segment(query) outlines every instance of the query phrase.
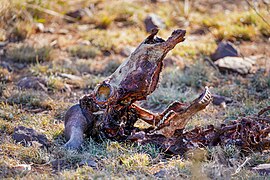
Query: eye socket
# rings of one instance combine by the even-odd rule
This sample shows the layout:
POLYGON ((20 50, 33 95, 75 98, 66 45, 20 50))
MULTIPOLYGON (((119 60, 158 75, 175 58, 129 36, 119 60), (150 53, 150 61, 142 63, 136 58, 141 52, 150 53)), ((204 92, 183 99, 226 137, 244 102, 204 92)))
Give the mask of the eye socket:
POLYGON ((108 84, 101 84, 96 90, 96 99, 101 102, 106 102, 112 95, 112 90, 110 85, 108 84))

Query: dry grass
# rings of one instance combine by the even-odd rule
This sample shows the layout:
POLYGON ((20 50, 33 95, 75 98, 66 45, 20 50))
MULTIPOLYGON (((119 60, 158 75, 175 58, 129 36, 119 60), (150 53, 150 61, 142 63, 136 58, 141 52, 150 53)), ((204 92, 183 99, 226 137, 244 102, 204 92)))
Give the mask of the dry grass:
POLYGON ((94 58, 98 55, 100 55, 100 51, 97 48, 89 46, 75 46, 73 47, 69 50, 72 55, 79 58, 94 58))
MULTIPOLYGON (((172 65, 166 66, 163 71, 161 81, 157 90, 142 104, 155 111, 161 111, 169 104, 175 100, 186 102, 193 100, 202 90, 206 86, 211 87, 211 92, 232 98, 236 102, 224 108, 211 105, 204 111, 193 117, 186 128, 190 129, 197 125, 219 124, 244 115, 256 114, 262 107, 269 106, 270 86, 270 74, 264 71, 259 71, 246 77, 235 74, 221 74, 203 60, 211 55, 217 46, 217 42, 221 40, 229 40, 240 46, 248 41, 258 50, 263 48, 259 42, 268 42, 270 34, 269 27, 251 8, 239 7, 229 12, 226 5, 219 13, 213 13, 211 8, 204 12, 198 8, 199 2, 192 1, 189 7, 182 1, 176 1, 151 3, 150 1, 131 1, 84 0, 76 1, 50 0, 38 1, 16 0, 2 0, 0 4, 0 41, 7 41, 8 45, 0 49, 0 178, 25 179, 141 179, 196 179, 200 178, 221 179, 231 178, 240 179, 268 179, 269 175, 258 174, 250 169, 255 166, 262 163, 269 163, 269 153, 252 153, 248 155, 251 159, 247 165, 237 174, 232 177, 236 169, 246 160, 235 146, 221 147, 216 147, 191 151, 183 156, 167 156, 158 148, 152 145, 143 145, 106 141, 98 143, 88 138, 79 151, 67 151, 61 147, 66 142, 63 133, 64 128, 63 117, 68 107, 76 103, 82 95, 90 92, 99 83, 116 69, 124 59, 119 53, 128 46, 136 47, 147 35, 143 22, 145 17, 150 13, 155 13, 164 20, 166 28, 162 29, 159 36, 167 38, 173 29, 182 28, 187 30, 187 40, 181 45, 176 46, 169 56, 177 56, 172 65), (16 144, 12 138, 15 127, 19 125, 29 127, 46 135, 53 145, 47 149, 43 149, 36 145, 25 147, 20 144, 16 144), (21 90, 15 85, 20 79, 29 76, 33 76, 45 79, 48 91, 39 91, 31 89, 21 90), (89 7, 87 14, 71 23, 65 13, 89 7), (31 165, 31 170, 20 170, 15 167, 22 164, 27 164, 31 165), (42 23, 45 29, 42 33, 37 28, 37 23, 42 23), (85 160, 89 160, 93 166, 88 166, 85 160), (179 57, 184 59, 185 64, 181 64, 179 57)), ((257 11, 269 22, 269 11, 264 3, 259 5, 257 11)), ((262 65, 257 66, 266 69, 268 64, 262 65)), ((268 51, 263 54, 265 58, 269 57, 268 51)), ((257 54, 256 50, 248 54, 257 54)), ((226 0, 224 4, 231 5, 226 0)), ((207 4, 213 3, 207 0, 207 4)))
POLYGON ((206 27, 210 31, 211 31, 216 39, 220 41, 220 40, 241 41, 246 41, 257 40, 261 37, 269 38, 269 23, 264 22, 260 15, 266 19, 269 19, 269 12, 263 9, 259 13, 259 15, 254 12, 254 10, 250 10, 246 12, 231 12, 226 14, 222 13, 218 14, 213 17, 208 15, 204 16, 195 16, 191 18, 195 23, 199 23, 202 27, 206 27))
POLYGON ((7 50, 6 55, 7 58, 14 62, 27 63, 36 63, 45 61, 49 61, 51 57, 50 58, 50 54, 51 48, 47 47, 44 47, 36 49, 32 47, 28 46, 20 46, 18 47, 14 47, 7 50))

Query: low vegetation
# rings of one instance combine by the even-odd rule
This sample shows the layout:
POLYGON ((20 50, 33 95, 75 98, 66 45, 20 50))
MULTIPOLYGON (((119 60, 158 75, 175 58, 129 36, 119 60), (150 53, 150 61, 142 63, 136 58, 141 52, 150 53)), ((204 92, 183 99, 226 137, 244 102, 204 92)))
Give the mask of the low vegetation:
MULTIPOLYGON (((212 93, 232 98, 233 102, 224 106, 216 106, 212 104, 204 111, 193 117, 187 128, 212 124, 217 125, 244 116, 255 114, 262 108, 270 105, 270 73, 269 54, 270 22, 269 3, 260 3, 256 6, 245 1, 230 2, 204 1, 200 2, 194 1, 123 1, 81 0, 77 1, 49 0, 38 1, 18 0, 2 0, 0 4, 0 160, 0 178, 49 179, 105 179, 109 178, 146 179, 166 178, 195 179, 199 178, 220 179, 232 178, 239 179, 268 179, 270 175, 252 170, 254 166, 269 162, 269 152, 257 152, 244 154, 234 146, 204 148, 191 151, 182 156, 170 156, 151 144, 145 145, 107 141, 97 142, 91 139, 87 139, 79 151, 68 151, 62 147, 65 142, 63 117, 67 109, 78 101, 81 96, 91 91, 95 85, 111 74, 124 60, 123 52, 128 47, 136 47, 147 35, 144 25, 144 20, 151 12, 157 15, 165 22, 165 27, 160 32, 160 36, 166 38, 173 29, 182 28, 187 30, 186 40, 182 45, 178 45, 168 56, 162 73, 162 77, 158 88, 146 101, 140 102, 143 106, 159 112, 174 100, 190 103, 207 85, 212 93), (228 40, 234 43, 240 51, 242 56, 258 55, 263 57, 257 61, 255 74, 241 75, 229 72, 221 73, 209 58, 221 40, 228 40), (47 136, 52 145, 42 149, 38 143, 27 146, 16 142, 11 138, 15 128, 19 126, 29 127, 47 136), (18 82, 25 77, 37 77, 45 80, 44 89, 38 90, 30 87, 24 88, 18 87, 18 82), (250 158, 247 164, 238 170, 247 158, 250 158), (214 11, 221 7, 220 12, 214 11), (76 12, 71 17, 70 12, 76 12)), ((143 127, 148 125, 138 122, 138 126, 143 127)))
POLYGON ((21 46, 17 47, 14 47, 7 50, 6 55, 7 58, 14 62, 25 63, 36 63, 50 60, 50 51, 51 49, 47 47, 44 47, 36 49, 32 47, 28 46, 21 46))

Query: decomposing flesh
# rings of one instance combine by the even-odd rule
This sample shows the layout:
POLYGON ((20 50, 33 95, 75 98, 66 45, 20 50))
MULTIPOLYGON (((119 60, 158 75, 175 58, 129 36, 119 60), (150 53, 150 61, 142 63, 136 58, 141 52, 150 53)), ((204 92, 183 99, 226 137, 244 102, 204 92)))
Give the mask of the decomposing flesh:
POLYGON ((81 98, 79 104, 70 108, 66 114, 65 119, 65 133, 68 141, 65 146, 75 148, 80 146, 83 140, 83 134, 86 133, 95 138, 108 138, 116 140, 125 140, 133 133, 140 130, 134 127, 134 123, 140 118, 154 127, 154 131, 167 136, 171 136, 176 129, 182 129, 193 114, 204 108, 209 104, 211 97, 210 93, 207 88, 201 96, 189 105, 181 103, 177 101, 172 103, 169 107, 159 114, 153 113, 138 106, 135 102, 143 100, 157 88, 158 83, 163 64, 163 60, 168 52, 173 49, 176 45, 184 40, 185 30, 175 30, 172 34, 166 41, 160 38, 156 37, 158 30, 154 29, 151 34, 145 39, 127 59, 112 75, 96 86, 93 92, 81 98))
POLYGON ((183 103, 176 101, 171 104, 162 113, 154 113, 143 108, 137 105, 136 101, 145 100, 157 87, 165 56, 171 50, 179 43, 184 41, 185 30, 175 30, 166 41, 155 36, 159 30, 155 29, 118 68, 114 73, 99 84, 96 87, 91 93, 84 96, 80 99, 79 104, 72 106, 67 112, 65 116, 65 136, 68 141, 64 146, 68 148, 78 148, 83 142, 84 134, 90 135, 94 139, 105 138, 120 141, 135 141, 145 143, 153 143, 175 154, 180 154, 192 147, 217 144, 218 140, 230 132, 225 131, 229 126, 218 128, 211 126, 207 129, 196 128, 192 131, 184 132, 185 127, 190 117, 206 107, 211 101, 211 94, 207 87, 201 95, 191 103, 183 103), (150 129, 143 130, 134 127, 135 122, 140 119, 152 125, 150 129))

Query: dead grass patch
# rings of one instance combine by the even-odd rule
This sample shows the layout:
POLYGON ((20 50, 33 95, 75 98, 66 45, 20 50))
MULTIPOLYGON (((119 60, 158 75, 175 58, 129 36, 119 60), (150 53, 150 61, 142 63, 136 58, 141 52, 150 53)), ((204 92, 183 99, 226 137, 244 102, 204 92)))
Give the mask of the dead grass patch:
MULTIPOLYGON (((221 40, 240 41, 249 41, 258 39, 258 36, 265 37, 269 37, 269 25, 264 22, 261 17, 252 10, 245 12, 231 12, 227 14, 222 13, 218 14, 213 17, 208 15, 204 16, 199 16, 195 14, 191 17, 191 21, 196 24, 198 24, 209 29, 213 34, 217 40, 221 40)), ((260 15, 264 17, 265 19, 269 19, 269 13, 265 10, 260 11, 260 15)))
POLYGON ((49 61, 50 60, 50 56, 51 48, 47 47, 37 48, 37 49, 30 46, 21 45, 21 46, 9 48, 6 53, 6 57, 14 62, 25 63, 36 63, 40 62, 49 61))
POLYGON ((52 100, 47 94, 41 91, 27 90, 14 90, 11 95, 7 98, 7 102, 10 104, 16 104, 24 106, 27 106, 31 108, 40 108, 49 109, 53 109, 54 102, 52 100))

